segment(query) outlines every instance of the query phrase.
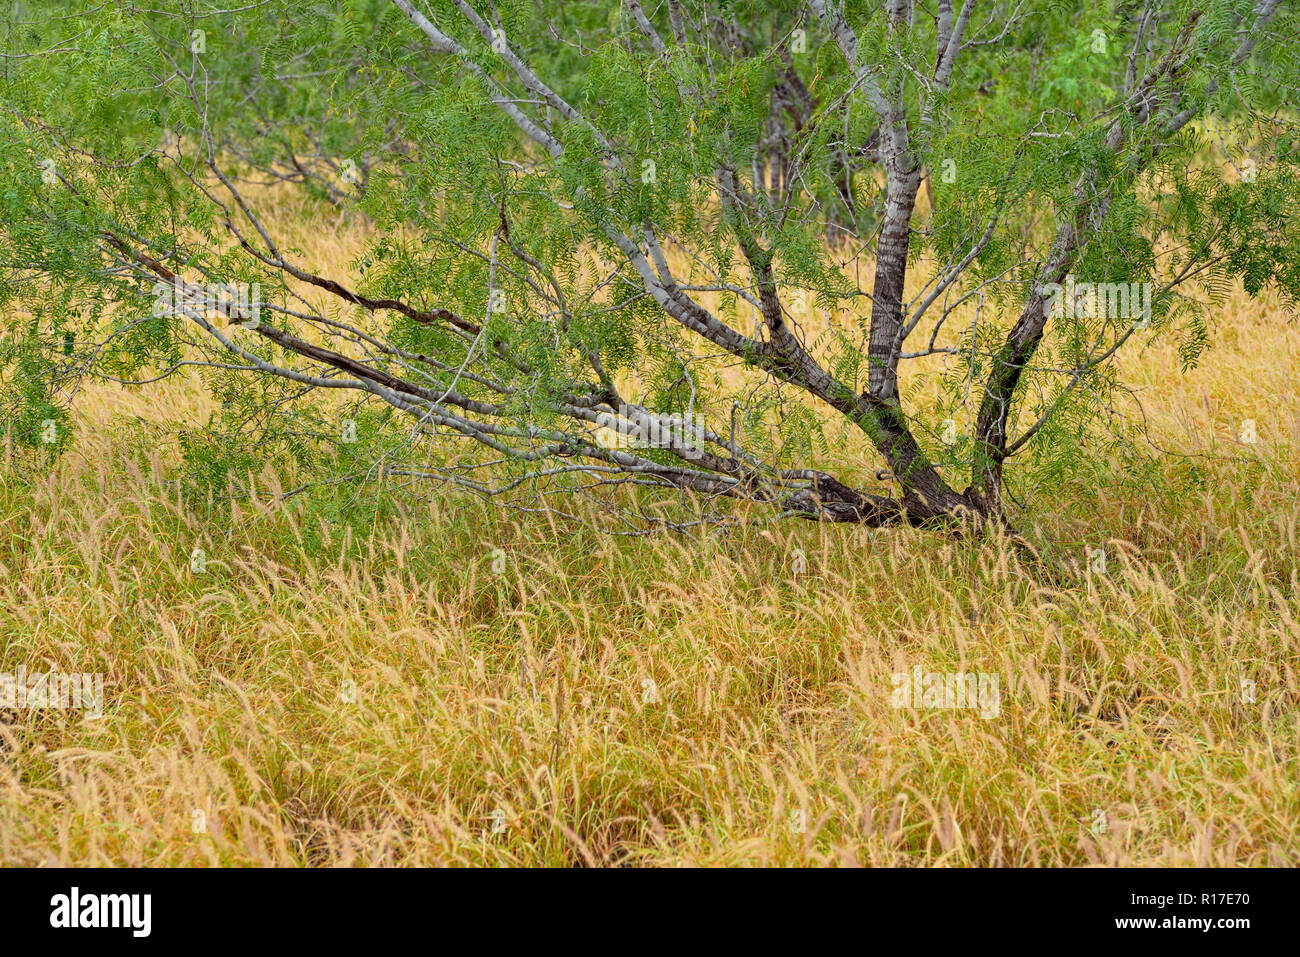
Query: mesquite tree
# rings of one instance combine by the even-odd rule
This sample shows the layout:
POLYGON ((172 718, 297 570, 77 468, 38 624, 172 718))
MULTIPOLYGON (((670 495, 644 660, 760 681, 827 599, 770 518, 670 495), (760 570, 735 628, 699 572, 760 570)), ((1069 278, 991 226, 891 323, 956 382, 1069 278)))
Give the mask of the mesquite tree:
POLYGON ((1066 459, 1118 389, 1111 359, 1156 335, 1177 335, 1189 363, 1206 341, 1207 304, 1229 284, 1300 294, 1296 127, 1297 13, 1281 0, 993 0, 752 2, 748 0, 156 0, 45 0, 7 14, 0 98, 4 328, 0 386, 11 438, 36 446, 67 441, 66 402, 88 378, 139 385, 196 368, 223 406, 188 452, 234 470, 272 454, 298 454, 334 477, 355 477, 382 461, 391 473, 449 481, 526 507, 561 493, 600 496, 636 524, 658 518, 656 495, 707 511, 736 498, 808 518, 880 525, 902 522, 1010 527, 1016 468, 1066 459), (368 246, 354 262, 307 263, 266 211, 290 192, 367 223, 368 246), (909 364, 938 382, 937 396, 908 401, 909 364))

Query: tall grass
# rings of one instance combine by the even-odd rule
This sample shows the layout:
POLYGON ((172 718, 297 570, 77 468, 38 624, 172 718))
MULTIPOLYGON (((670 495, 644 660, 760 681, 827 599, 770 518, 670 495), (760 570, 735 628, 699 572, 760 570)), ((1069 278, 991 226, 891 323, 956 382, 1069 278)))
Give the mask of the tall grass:
POLYGON ((0 668, 104 674, 105 714, 97 720, 64 710, 0 709, 0 864, 236 865, 469 864, 1265 865, 1295 863, 1300 842, 1300 590, 1297 560, 1300 417, 1295 391, 1300 334, 1279 309, 1230 300, 1211 362, 1184 373, 1173 345, 1155 344, 1125 359, 1124 377, 1140 390, 1152 441, 1181 453, 1140 474, 1099 452, 1065 486, 1030 493, 1041 564, 997 540, 959 541, 930 532, 747 522, 727 530, 623 537, 595 533, 595 522, 522 515, 436 489, 415 495, 380 480, 277 497, 301 477, 269 467, 251 478, 263 495, 230 503, 185 493, 170 425, 203 418, 210 404, 189 382, 172 382, 142 394, 92 388, 81 398, 79 440, 57 461, 6 452, 0 475, 0 668), (999 711, 893 706, 894 675, 922 672, 997 675, 999 711), (1243 419, 1257 421, 1256 443, 1239 440, 1243 419), (1098 547, 1107 552, 1104 575, 1088 559, 1098 547))

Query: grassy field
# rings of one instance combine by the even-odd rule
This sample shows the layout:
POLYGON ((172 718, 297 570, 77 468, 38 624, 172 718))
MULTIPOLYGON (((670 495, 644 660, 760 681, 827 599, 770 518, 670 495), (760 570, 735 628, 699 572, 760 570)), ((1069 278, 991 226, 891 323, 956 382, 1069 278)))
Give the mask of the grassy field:
MULTIPOLYGON (((1141 397, 1152 443, 1173 452, 1157 474, 1135 474, 1100 454, 1087 477, 1030 497, 1034 539, 1044 544, 1046 565, 1029 567, 1004 541, 957 541, 932 532, 769 523, 765 514, 727 534, 604 536, 587 523, 503 513, 447 492, 401 493, 380 481, 277 501, 220 503, 182 494, 171 424, 204 419, 212 401, 184 380, 136 392, 95 386, 78 399, 78 441, 56 461, 6 451, 0 475, 0 671, 103 673, 103 718, 58 709, 0 709, 0 864, 253 865, 509 864, 514 865, 1283 865, 1300 858, 1300 570, 1296 559, 1300 520, 1300 330, 1279 306, 1232 297, 1216 320, 1214 350, 1200 368, 1183 373, 1173 343, 1134 350, 1121 365, 1141 397), (895 706, 895 676, 921 674, 966 672, 997 679, 996 709, 895 706), (1106 549, 1105 573, 1086 564, 1094 548, 1106 549), (1258 438, 1240 439, 1249 418, 1258 438)), ((262 491, 289 487, 298 477, 265 470, 262 491)))

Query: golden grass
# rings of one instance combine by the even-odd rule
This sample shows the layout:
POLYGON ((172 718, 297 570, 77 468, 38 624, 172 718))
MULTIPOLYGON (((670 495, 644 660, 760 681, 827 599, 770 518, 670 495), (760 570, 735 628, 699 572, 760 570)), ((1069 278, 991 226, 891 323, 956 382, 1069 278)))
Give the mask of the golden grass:
MULTIPOLYGON (((1126 380, 1139 387, 1157 444, 1201 455, 1202 489, 1187 491, 1176 459, 1152 482, 1101 459, 1092 480, 1034 503, 1056 566, 1104 545, 1107 574, 1031 570, 1001 541, 957 542, 929 532, 753 523, 724 536, 615 538, 568 524, 495 512, 476 501, 439 494, 422 503, 370 484, 360 494, 399 511, 350 525, 316 496, 224 510, 179 494, 167 424, 204 417, 208 406, 194 383, 172 382, 139 394, 91 388, 78 407, 84 419, 75 448, 51 464, 10 456, 0 474, 0 667, 103 673, 105 717, 53 710, 0 710, 0 863, 105 865, 568 864, 1262 865, 1295 863, 1299 844, 1300 571, 1297 566, 1300 412, 1295 394, 1300 332, 1277 305, 1226 304, 1212 361, 1184 375, 1171 344, 1133 351, 1123 359, 1126 380), (893 674, 977 671, 1000 677, 1000 713, 892 707, 893 674), (1258 443, 1237 440, 1244 418, 1257 421, 1258 443), (194 547, 208 556, 201 575, 190 567, 194 547)), ((346 260, 359 239, 341 227, 304 252, 311 261, 346 260)), ((264 491, 292 480, 266 471, 264 491)))

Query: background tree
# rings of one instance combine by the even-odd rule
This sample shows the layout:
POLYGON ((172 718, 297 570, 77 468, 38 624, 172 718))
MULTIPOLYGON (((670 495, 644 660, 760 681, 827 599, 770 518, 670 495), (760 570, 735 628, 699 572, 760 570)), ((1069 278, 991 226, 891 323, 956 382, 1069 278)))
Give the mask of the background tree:
POLYGON ((280 452, 320 463, 321 440, 339 432, 322 396, 350 393, 369 458, 344 449, 344 474, 375 465, 533 504, 558 493, 598 495, 635 525, 667 520, 657 496, 710 512, 712 500, 747 499, 807 518, 883 525, 898 522, 1011 526, 1010 490, 1066 470, 1112 403, 1114 355, 1149 336, 1180 335, 1189 364, 1206 344, 1207 303, 1234 282, 1300 294, 1296 128, 1297 14, 1278 0, 1109 2, 826 3, 396 0, 120 3, 53 0, 7 17, 0 117, 5 330, 0 383, 12 435, 31 446, 66 437, 66 402, 87 377, 139 383, 195 367, 225 404, 205 446, 190 438, 190 456, 229 467, 280 452), (283 244, 258 209, 275 183, 366 213, 379 228, 363 258, 324 274, 283 244), (899 377, 908 362, 940 378, 943 401, 913 406, 899 377), (864 436, 870 450, 845 466, 839 422, 864 436), (1096 306, 1122 284, 1149 308, 1096 306), (259 284, 257 299, 228 301, 223 288, 259 284), (814 334, 810 306, 827 320, 814 334))

